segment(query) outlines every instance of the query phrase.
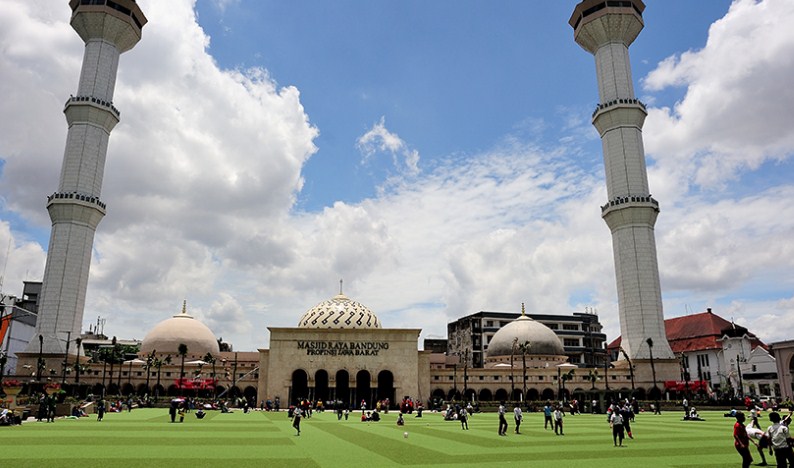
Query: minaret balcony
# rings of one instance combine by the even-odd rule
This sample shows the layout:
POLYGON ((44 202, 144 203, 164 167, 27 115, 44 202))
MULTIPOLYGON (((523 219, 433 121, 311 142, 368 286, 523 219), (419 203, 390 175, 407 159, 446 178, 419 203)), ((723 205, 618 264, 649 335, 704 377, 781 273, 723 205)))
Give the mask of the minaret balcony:
POLYGON ((606 221, 612 232, 624 227, 641 225, 653 227, 660 211, 658 202, 649 195, 647 196, 634 196, 618 197, 612 200, 607 204, 601 207, 602 211, 602 218, 606 221))
POLYGON ((617 99, 598 105, 592 115, 592 123, 597 129, 601 137, 607 132, 616 128, 625 127, 635 127, 641 130, 647 115, 646 106, 639 100, 635 98, 627 98, 623 99, 617 99))
POLYGON ((85 224, 91 226, 94 230, 106 213, 106 205, 96 197, 75 192, 56 192, 47 197, 47 208, 53 223, 66 221, 85 224))
POLYGON ((92 123, 103 127, 109 134, 120 120, 120 111, 110 102, 104 101, 91 96, 72 96, 66 101, 64 110, 69 126, 78 123, 92 123))

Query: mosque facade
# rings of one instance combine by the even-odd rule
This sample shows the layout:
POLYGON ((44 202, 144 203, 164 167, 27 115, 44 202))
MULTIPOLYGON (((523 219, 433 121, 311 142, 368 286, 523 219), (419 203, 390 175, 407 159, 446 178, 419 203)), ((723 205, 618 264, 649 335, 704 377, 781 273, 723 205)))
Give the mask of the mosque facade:
MULTIPOLYGON (((575 398, 586 401, 603 398, 607 390, 627 397, 631 392, 629 374, 618 369, 585 369, 569 363, 562 341, 550 328, 524 314, 499 329, 491 339, 484 365, 479 368, 470 367, 459 355, 419 349, 420 328, 385 328, 372 310, 340 293, 306 311, 300 318, 296 327, 269 327, 270 347, 253 351, 235 352, 221 349, 214 332, 187 312, 185 303, 181 312, 155 325, 146 335, 137 354, 125 356, 114 365, 84 356, 78 357, 64 381, 79 393, 164 396, 190 395, 224 399, 242 396, 253 402, 278 399, 285 405, 304 399, 340 402, 352 408, 359 408, 364 401, 370 409, 378 401, 388 400, 393 405, 408 397, 424 403, 447 400, 462 400, 483 403, 502 400, 531 401, 575 398)), ((35 355, 20 360, 17 372, 24 377, 25 369, 36 368, 35 355)), ((48 380, 59 381, 61 362, 45 362, 45 368, 56 367, 59 372, 48 380)), ((639 388, 637 394, 644 395, 647 389, 639 388)))

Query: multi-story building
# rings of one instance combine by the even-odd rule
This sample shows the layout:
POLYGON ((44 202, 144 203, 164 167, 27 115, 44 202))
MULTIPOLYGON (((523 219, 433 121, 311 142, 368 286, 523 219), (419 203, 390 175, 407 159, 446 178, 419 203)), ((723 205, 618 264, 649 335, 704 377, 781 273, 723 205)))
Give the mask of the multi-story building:
MULTIPOLYGON (((766 345, 744 327, 735 324, 715 314, 708 308, 705 312, 665 320, 666 335, 672 349, 680 362, 680 381, 669 381, 664 383, 669 390, 681 386, 681 382, 690 389, 709 389, 718 395, 735 396, 748 395, 771 396, 775 397, 780 395, 775 360, 766 349, 766 345)), ((616 360, 621 351, 621 336, 607 346, 611 359, 616 360)))
MULTIPOLYGON (((551 328, 561 340, 570 362, 581 367, 603 367, 606 359, 605 345, 606 339, 596 313, 574 313, 570 315, 526 314, 530 318, 551 328)), ((483 367, 488 344, 498 330, 519 317, 518 313, 482 311, 466 316, 448 324, 448 355, 459 356, 462 364, 465 360, 468 366, 475 368, 483 367)))

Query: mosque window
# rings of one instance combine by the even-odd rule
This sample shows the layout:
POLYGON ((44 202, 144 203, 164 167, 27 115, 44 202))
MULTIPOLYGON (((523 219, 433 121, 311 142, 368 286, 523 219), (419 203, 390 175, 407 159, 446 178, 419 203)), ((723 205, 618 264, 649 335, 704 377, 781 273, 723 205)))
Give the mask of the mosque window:
POLYGON ((578 324, 563 324, 563 330, 579 331, 579 327, 578 324))

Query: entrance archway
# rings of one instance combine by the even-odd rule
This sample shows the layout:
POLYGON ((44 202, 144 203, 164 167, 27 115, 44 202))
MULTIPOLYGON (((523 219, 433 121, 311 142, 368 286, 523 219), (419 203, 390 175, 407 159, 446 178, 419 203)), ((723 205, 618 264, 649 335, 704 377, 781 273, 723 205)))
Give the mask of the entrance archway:
POLYGON ((542 400, 554 400, 555 398, 555 391, 552 389, 548 388, 544 390, 543 391, 541 395, 542 396, 542 400))
POLYGON ((371 377, 369 372, 365 370, 361 370, 356 375, 356 399, 355 404, 358 409, 362 401, 366 402, 367 408, 373 408, 372 395, 371 382, 370 384, 371 377))
POLYGON ((508 391, 505 389, 499 388, 496 392, 494 398, 495 401, 507 401, 508 399, 508 391))
POLYGON ((378 401, 389 399, 390 405, 394 405, 396 401, 395 397, 394 380, 393 374, 389 370, 384 370, 378 373, 377 389, 376 396, 378 401))
POLYGON ((292 375, 289 400, 290 404, 298 404, 301 399, 309 398, 308 385, 308 375, 303 369, 298 369, 293 371, 292 375))
POLYGON ((492 401, 492 392, 488 389, 482 389, 480 392, 479 396, 479 400, 482 401, 492 401))
POLYGON ((345 407, 349 407, 350 403, 350 392, 349 373, 345 370, 340 370, 336 372, 335 385, 336 383, 335 392, 335 397, 337 401, 341 401, 345 407))
POLYGON ((319 369, 315 374, 315 382, 313 400, 315 401, 319 400, 324 402, 329 400, 329 376, 327 370, 319 369))

